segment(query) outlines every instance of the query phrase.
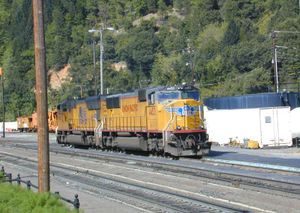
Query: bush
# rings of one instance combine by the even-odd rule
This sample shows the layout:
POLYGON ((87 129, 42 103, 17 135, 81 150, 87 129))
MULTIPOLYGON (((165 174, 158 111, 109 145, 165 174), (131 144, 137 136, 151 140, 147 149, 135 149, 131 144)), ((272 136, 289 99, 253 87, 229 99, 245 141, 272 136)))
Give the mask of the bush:
POLYGON ((69 210, 59 198, 58 196, 53 195, 49 193, 45 193, 41 195, 30 190, 17 186, 5 183, 0 183, 0 213, 29 213, 27 212, 36 213, 63 213, 76 212, 76 210, 69 210))

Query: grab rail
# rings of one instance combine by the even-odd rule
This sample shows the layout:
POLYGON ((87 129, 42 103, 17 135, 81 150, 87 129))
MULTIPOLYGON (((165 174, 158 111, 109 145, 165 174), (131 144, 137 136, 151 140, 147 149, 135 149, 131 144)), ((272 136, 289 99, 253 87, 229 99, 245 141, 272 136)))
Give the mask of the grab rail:
POLYGON ((169 126, 169 125, 173 118, 173 108, 171 108, 171 114, 170 119, 167 123, 165 127, 164 127, 162 132, 163 136, 163 147, 165 147, 166 136, 166 132, 165 131, 169 126))

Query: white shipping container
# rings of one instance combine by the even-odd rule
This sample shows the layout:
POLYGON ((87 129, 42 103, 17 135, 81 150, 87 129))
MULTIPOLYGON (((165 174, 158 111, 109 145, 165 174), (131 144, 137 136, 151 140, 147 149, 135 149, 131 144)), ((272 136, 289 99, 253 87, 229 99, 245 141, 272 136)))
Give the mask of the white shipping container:
POLYGON ((234 140, 239 143, 244 143, 244 139, 258 141, 261 148, 268 146, 292 146, 292 135, 290 129, 290 107, 255 108, 245 109, 217 110, 208 110, 205 106, 205 119, 210 141, 218 143, 221 145, 227 144, 234 140))
POLYGON ((290 116, 290 127, 292 135, 293 138, 300 137, 300 108, 296 108, 292 110, 291 109, 290 116))
MULTIPOLYGON (((5 131, 16 131, 17 129, 17 121, 13 122, 5 122, 5 131)), ((0 122, 0 132, 3 132, 3 122, 0 122)))

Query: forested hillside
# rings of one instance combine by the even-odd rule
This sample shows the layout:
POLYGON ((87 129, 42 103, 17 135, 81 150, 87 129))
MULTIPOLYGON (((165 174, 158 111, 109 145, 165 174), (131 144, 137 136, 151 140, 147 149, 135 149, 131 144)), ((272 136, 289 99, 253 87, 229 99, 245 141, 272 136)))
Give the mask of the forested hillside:
MULTIPOLYGON (((89 33, 87 30, 114 27, 115 31, 103 30, 104 52, 104 88, 111 93, 132 90, 141 87, 157 85, 171 85, 191 82, 193 70, 195 85, 201 89, 203 96, 208 97, 274 91, 274 75, 272 33, 276 29, 275 36, 279 75, 280 89, 298 90, 300 67, 300 13, 298 0, 62 0, 46 0, 45 5, 45 30, 48 72, 57 72, 68 64, 71 65, 69 80, 65 82, 60 91, 49 89, 49 106, 53 107, 62 99, 92 95, 94 88, 93 41, 96 41, 97 70, 99 70, 99 33, 89 33), (121 69, 115 69, 112 64, 122 62, 121 69)), ((3 69, 5 80, 5 100, 8 120, 14 120, 16 116, 31 114, 35 107, 35 82, 32 9, 32 0, 0 0, 0 65, 3 69)), ((100 85, 98 79, 98 90, 100 85)))

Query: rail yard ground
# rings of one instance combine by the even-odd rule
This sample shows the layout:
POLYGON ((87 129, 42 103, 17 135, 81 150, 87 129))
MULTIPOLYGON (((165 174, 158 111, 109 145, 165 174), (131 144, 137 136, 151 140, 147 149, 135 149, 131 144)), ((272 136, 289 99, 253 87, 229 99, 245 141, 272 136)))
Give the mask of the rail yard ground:
MULTIPOLYGON (((214 212, 218 211, 223 212, 241 211, 258 212, 297 212, 300 208, 300 172, 296 172, 300 167, 300 149, 295 147, 260 149, 245 149, 236 147, 220 146, 213 146, 210 154, 201 159, 193 158, 183 158, 177 161, 158 157, 148 157, 141 155, 107 152, 103 152, 99 150, 84 150, 67 147, 62 147, 56 144, 54 134, 50 134, 51 159, 51 192, 59 191, 62 196, 73 199, 75 194, 79 194, 81 208, 86 212, 194 212, 205 211, 214 212), (274 165, 270 170, 256 169, 262 165, 274 165), (262 178, 267 176, 274 181, 280 180, 281 182, 268 182, 262 178), (249 175, 248 180, 242 178, 241 174, 249 175), (230 173, 235 174, 235 179, 230 180, 230 173), (293 183, 285 186, 282 182, 288 182, 293 183), (261 181, 257 186, 250 181, 256 182, 261 181), (204 170, 211 171, 204 175, 204 170), (221 173, 226 170, 227 176, 221 173), (296 169, 293 171, 287 171, 292 168, 296 169), (254 168, 248 170, 249 165, 254 168)), ((37 157, 37 135, 33 133, 7 133, 5 138, 0 138, 0 166, 4 166, 7 172, 12 172, 15 178, 18 173, 25 179, 30 179, 35 185, 37 181, 36 155, 37 157)))
POLYGON ((300 148, 294 147, 282 147, 278 148, 274 147, 273 148, 257 149, 247 149, 238 147, 222 146, 212 146, 210 154, 205 158, 211 158, 229 160, 243 161, 257 163, 265 163, 277 165, 284 166, 300 167, 300 148))

